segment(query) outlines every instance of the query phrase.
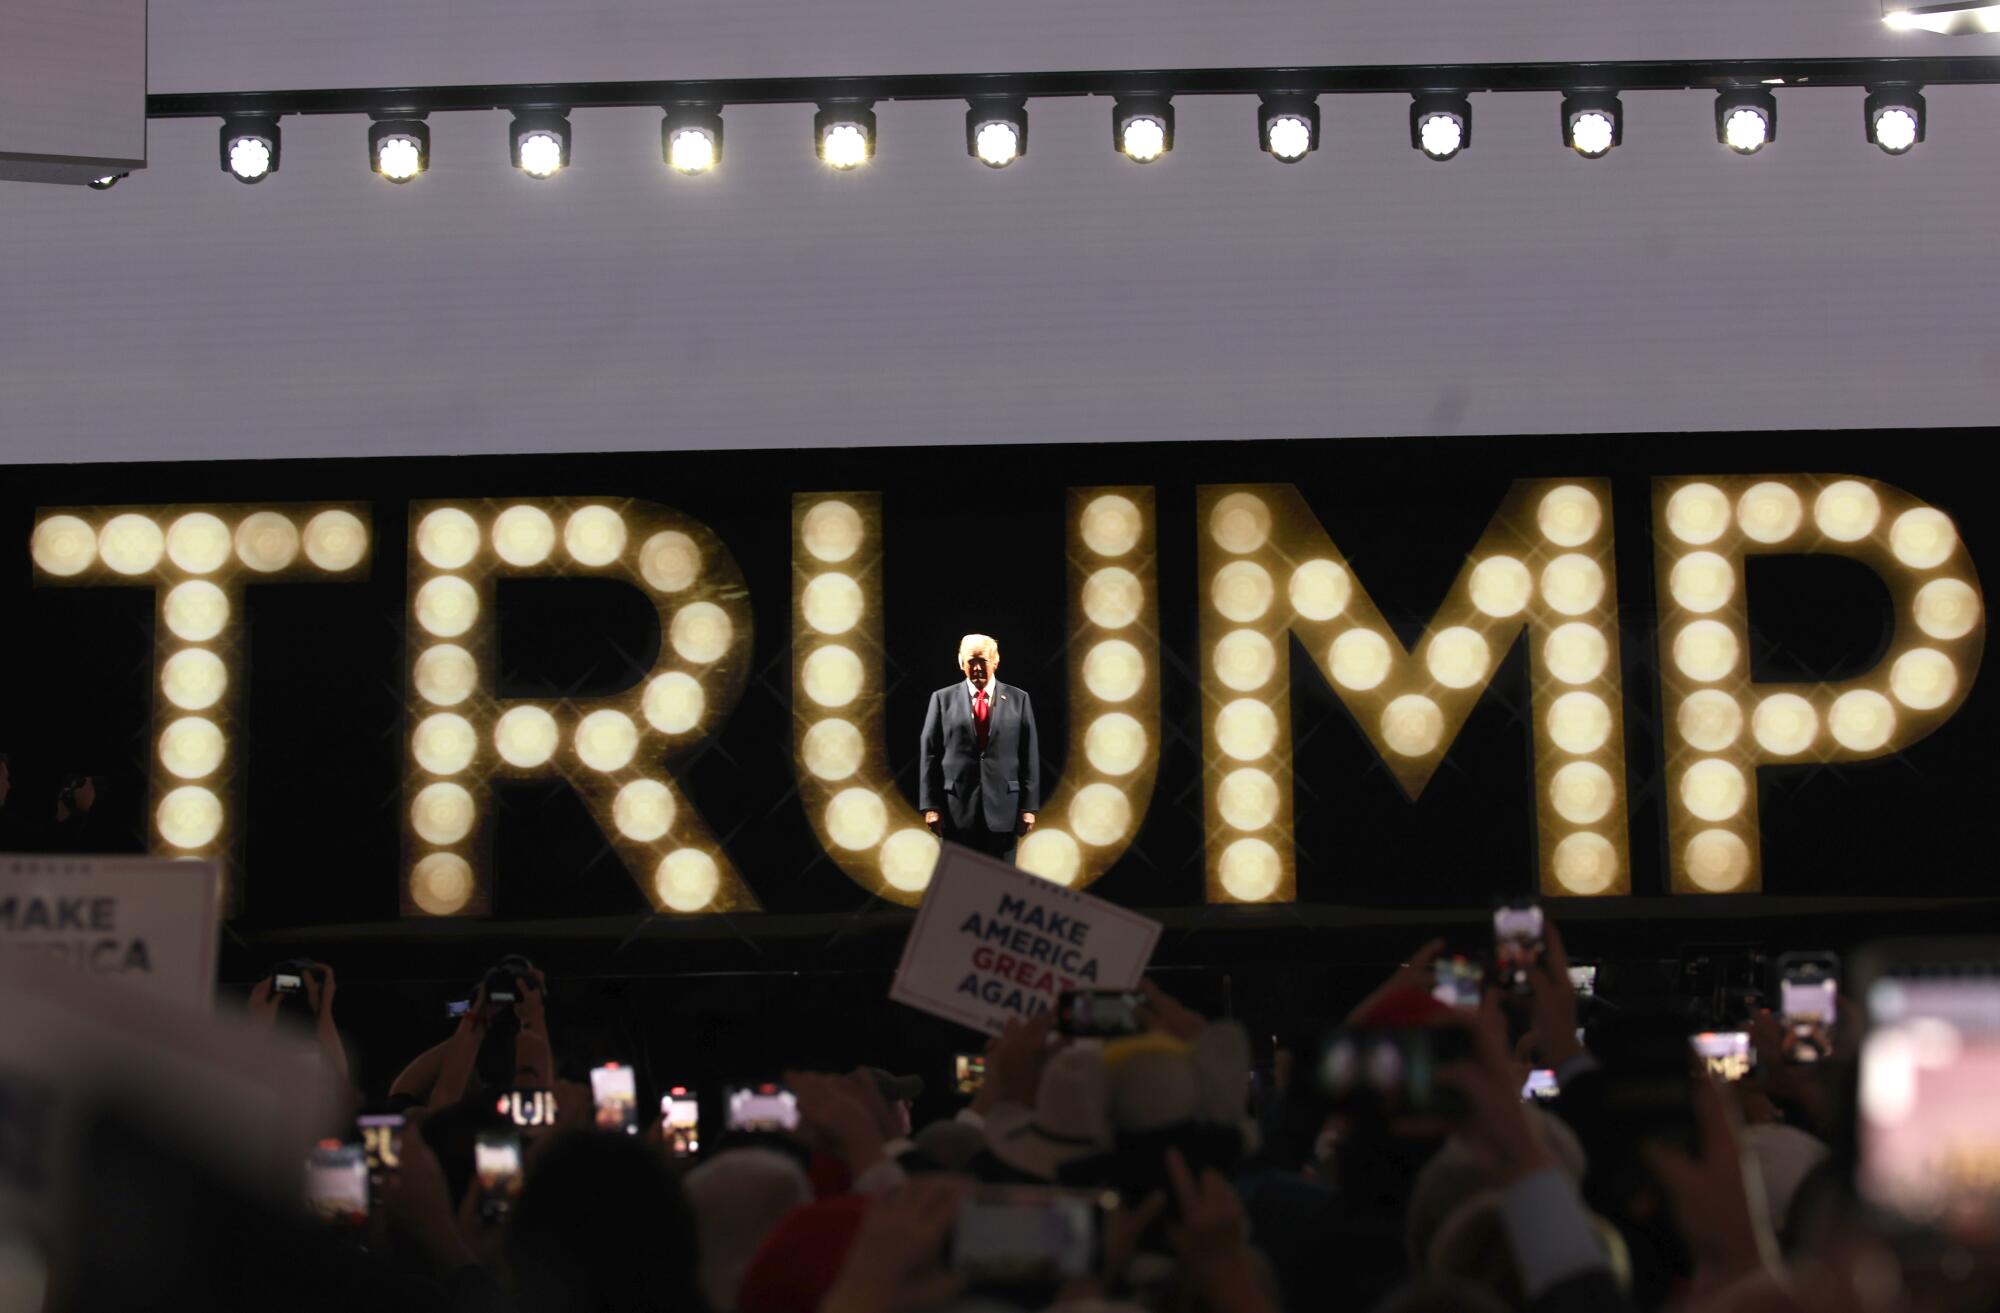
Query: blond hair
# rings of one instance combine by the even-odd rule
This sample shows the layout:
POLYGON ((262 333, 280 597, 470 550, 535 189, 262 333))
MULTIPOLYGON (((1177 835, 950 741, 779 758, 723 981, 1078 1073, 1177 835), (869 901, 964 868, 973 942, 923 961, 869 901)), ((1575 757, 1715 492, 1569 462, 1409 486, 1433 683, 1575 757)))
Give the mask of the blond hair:
POLYGON ((966 635, 960 641, 958 652, 958 665, 962 672, 967 671, 971 657, 975 655, 985 655, 990 673, 996 669, 1001 660, 997 641, 988 635, 975 633, 966 635))

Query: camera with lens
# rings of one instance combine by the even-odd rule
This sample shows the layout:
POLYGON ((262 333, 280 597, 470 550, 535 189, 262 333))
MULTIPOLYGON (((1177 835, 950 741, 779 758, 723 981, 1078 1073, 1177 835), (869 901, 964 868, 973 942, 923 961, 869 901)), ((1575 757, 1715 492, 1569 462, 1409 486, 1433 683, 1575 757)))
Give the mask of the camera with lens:
POLYGON ((525 956, 510 954, 500 959, 486 974, 481 983, 487 1003, 508 1007, 519 1001, 524 992, 537 988, 532 975, 535 967, 525 956))

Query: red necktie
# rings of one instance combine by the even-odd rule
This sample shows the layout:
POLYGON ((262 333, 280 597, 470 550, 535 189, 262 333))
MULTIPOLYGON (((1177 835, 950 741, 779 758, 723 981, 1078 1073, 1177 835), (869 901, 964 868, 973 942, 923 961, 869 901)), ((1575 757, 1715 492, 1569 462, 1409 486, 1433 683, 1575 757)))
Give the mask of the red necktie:
POLYGON ((989 729, 987 695, 985 689, 974 689, 974 719, 979 745, 982 751, 987 745, 989 729))

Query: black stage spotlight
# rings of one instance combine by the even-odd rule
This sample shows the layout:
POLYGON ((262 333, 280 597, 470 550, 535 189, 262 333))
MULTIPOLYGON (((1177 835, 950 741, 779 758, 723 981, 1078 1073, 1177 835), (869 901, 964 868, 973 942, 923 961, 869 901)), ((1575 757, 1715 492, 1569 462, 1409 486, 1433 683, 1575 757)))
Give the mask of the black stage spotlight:
POLYGON ((125 171, 94 178, 88 181, 87 186, 94 190, 108 190, 115 185, 120 179, 129 176, 125 171))
POLYGON ((1282 162, 1297 162, 1319 147, 1320 116, 1316 98, 1308 95, 1266 94, 1262 98, 1259 110, 1259 130, 1260 148, 1282 162))
POLYGON ((257 183, 280 167, 281 136, 275 116, 255 115, 237 115, 225 119, 220 132, 219 149, 221 168, 244 183, 257 183))
POLYGON ((1467 97, 1457 92, 1429 92, 1416 94, 1410 110, 1411 145, 1433 160, 1449 160, 1471 143, 1471 106, 1467 97))
POLYGON ((1027 142, 1027 119, 1023 100, 1018 97, 981 97, 970 100, 966 118, 966 136, 968 153, 992 168, 1003 168, 1025 153, 1027 142))
POLYGON ((571 131, 565 110, 544 107, 516 109, 509 131, 511 163, 531 177, 544 180, 554 176, 570 163, 571 131))
POLYGON ((368 135, 369 160, 372 171, 393 183, 406 183, 428 169, 429 143, 428 125, 418 118, 398 117, 378 120, 371 125, 368 135))
POLYGON ((876 143, 876 118, 869 100, 833 100, 822 103, 814 121, 815 147, 817 156, 832 168, 843 171, 853 170, 874 157, 876 143))
POLYGON ((1153 95, 1117 96, 1114 105, 1114 147, 1132 161, 1143 163, 1155 161, 1172 149, 1174 132, 1174 109, 1168 97, 1153 95))
POLYGON ((1916 87, 1896 86, 1871 88, 1865 101, 1865 117, 1868 140, 1890 155, 1902 155, 1926 138, 1926 104, 1921 92, 1916 87))
POLYGON ((662 122, 661 135, 663 158, 669 167, 688 176, 706 173, 720 163, 723 145, 723 123, 720 115, 714 107, 703 105, 678 105, 669 108, 662 122))
POLYGON ((1761 87, 1740 87, 1722 90, 1718 95, 1715 111, 1717 140, 1737 153, 1747 155, 1755 153, 1775 137, 1776 103, 1772 92, 1761 87))
POLYGON ((1561 108, 1564 144, 1586 158, 1601 158, 1622 142, 1622 104, 1614 91, 1575 91, 1565 96, 1561 108))

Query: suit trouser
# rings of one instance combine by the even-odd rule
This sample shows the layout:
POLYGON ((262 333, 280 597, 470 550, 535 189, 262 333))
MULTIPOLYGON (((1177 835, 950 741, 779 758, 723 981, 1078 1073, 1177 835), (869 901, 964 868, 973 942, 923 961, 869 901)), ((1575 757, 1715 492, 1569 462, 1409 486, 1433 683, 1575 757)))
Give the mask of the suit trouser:
POLYGON ((1001 834, 989 830, 983 813, 976 816, 972 828, 960 828, 952 825, 947 814, 944 839, 1011 863, 1014 859, 1018 836, 1011 830, 1001 834))

